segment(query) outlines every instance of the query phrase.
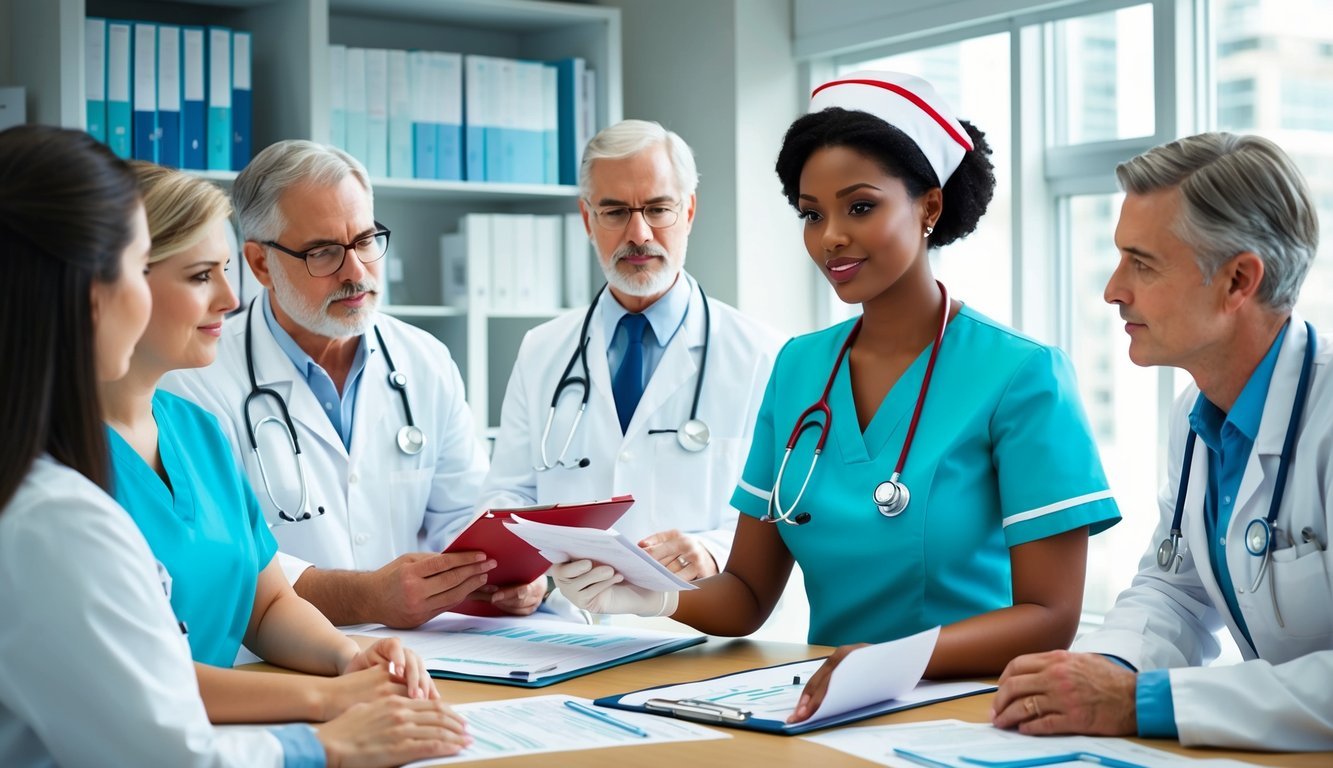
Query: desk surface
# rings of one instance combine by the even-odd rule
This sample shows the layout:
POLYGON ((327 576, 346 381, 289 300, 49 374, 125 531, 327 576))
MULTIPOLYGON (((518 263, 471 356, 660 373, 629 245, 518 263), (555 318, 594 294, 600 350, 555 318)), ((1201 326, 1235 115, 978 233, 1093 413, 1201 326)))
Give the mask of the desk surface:
MULTIPOLYGON (((556 693, 595 698, 652 686, 710 677, 751 668, 816 657, 828 652, 825 648, 795 644, 710 638, 708 643, 660 657, 613 668, 544 688, 526 689, 508 686, 440 680, 436 682, 446 701, 460 703, 556 693)), ((724 729, 732 739, 587 750, 578 754, 577 765, 590 767, 653 766, 679 768, 683 766, 762 765, 766 768, 820 765, 872 765, 853 757, 795 737, 762 734, 735 729, 724 729)), ((973 722, 987 722, 993 694, 982 694, 864 720, 855 725, 902 723, 949 718, 973 722)), ((1201 758, 1230 757, 1261 765, 1282 766, 1328 766, 1333 760, 1333 753, 1301 754, 1240 753, 1217 750, 1184 749, 1171 742, 1148 740, 1141 742, 1155 748, 1201 758)), ((562 764, 559 753, 478 762, 496 768, 562 764)))

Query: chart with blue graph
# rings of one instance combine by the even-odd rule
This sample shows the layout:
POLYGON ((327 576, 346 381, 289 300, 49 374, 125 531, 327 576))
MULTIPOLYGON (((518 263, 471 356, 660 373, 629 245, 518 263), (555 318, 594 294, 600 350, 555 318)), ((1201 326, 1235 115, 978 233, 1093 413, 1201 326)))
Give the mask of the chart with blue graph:
POLYGON ((396 637, 422 657, 433 675, 535 687, 618 664, 662 654, 704 642, 703 635, 687 635, 625 627, 590 626, 532 618, 494 618, 444 614, 416 630, 404 631, 381 628, 356 631, 373 636, 396 637))
POLYGON ((749 713, 752 718, 767 720, 785 720, 794 710, 804 685, 823 662, 821 658, 807 661, 756 670, 715 679, 653 689, 620 697, 620 703, 633 706, 642 704, 650 698, 703 701, 735 708, 749 713))

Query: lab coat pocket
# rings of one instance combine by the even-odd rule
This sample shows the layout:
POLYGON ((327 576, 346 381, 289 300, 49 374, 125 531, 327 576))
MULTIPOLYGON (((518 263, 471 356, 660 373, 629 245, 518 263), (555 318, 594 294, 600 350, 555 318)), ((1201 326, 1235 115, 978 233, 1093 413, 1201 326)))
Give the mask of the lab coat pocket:
POLYGON ((655 452, 653 532, 673 528, 689 532, 708 531, 720 526, 739 475, 738 457, 741 440, 737 438, 714 438, 703 451, 691 452, 684 450, 671 434, 657 444, 655 452))
MULTIPOLYGON (((1333 635, 1333 614, 1327 608, 1333 589, 1324 551, 1313 548, 1301 554, 1294 547, 1273 551, 1268 578, 1272 578, 1279 610, 1284 624, 1278 631, 1287 636, 1295 638, 1328 637, 1333 635)), ((1265 592, 1261 586, 1260 595, 1265 592)))
POLYGON ((410 536, 416 539, 421 531, 433 480, 434 467, 427 466, 410 469, 392 471, 389 476, 389 505, 392 522, 391 535, 396 538, 400 536, 410 536))

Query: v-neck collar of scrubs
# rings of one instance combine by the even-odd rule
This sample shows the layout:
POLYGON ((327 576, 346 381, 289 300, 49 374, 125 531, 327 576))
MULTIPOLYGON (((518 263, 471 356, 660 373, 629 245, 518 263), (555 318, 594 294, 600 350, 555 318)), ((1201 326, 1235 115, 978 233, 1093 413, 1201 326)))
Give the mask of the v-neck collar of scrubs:
MULTIPOLYGON (((158 420, 158 449, 165 473, 171 480, 170 487, 162 478, 127 442, 114 428, 107 426, 111 450, 116 453, 122 465, 136 476, 134 481, 148 490, 164 508, 172 509, 178 519, 188 522, 193 521, 196 513, 196 506, 191 483, 182 479, 180 447, 172 437, 169 430, 163 430, 158 420)), ((158 396, 156 393, 153 400, 154 418, 157 419, 158 396)))
MULTIPOLYGON (((879 405, 863 433, 861 429, 850 377, 851 354, 850 350, 839 367, 829 399, 834 423, 831 430, 843 462, 851 464, 882 459, 884 451, 896 444, 899 451, 905 434, 906 424, 915 406, 934 342, 926 345, 899 377, 879 405), (892 445, 891 439, 900 432, 904 434, 892 445)), ((955 320, 969 309, 964 305, 957 316, 951 319, 945 333, 946 341, 955 320)), ((846 338, 844 333, 837 340, 839 348, 846 338)))

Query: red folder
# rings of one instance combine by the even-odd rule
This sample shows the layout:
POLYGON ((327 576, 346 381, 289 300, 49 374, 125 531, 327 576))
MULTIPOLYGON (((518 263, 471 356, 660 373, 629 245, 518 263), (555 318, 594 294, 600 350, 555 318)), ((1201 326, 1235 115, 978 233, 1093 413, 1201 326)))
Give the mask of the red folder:
MULTIPOLYGON (((554 525, 608 529, 618 521, 634 502, 632 495, 623 495, 606 500, 575 504, 560 504, 489 510, 475 519, 443 550, 447 553, 481 551, 497 561, 497 566, 488 573, 488 584, 503 586, 528 584, 546 571, 551 565, 535 548, 513 534, 504 524, 515 514, 526 520, 554 525)), ((465 600, 452 610, 458 612, 481 616, 506 615, 486 600, 465 600)))

